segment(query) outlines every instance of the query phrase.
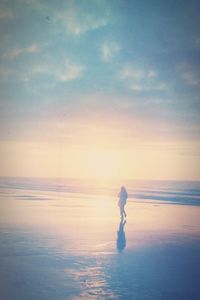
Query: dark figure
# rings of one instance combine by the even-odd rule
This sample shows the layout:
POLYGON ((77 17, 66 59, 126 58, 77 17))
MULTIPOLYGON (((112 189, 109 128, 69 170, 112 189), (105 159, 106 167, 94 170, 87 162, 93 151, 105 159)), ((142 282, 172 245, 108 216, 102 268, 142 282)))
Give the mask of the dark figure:
POLYGON ((119 225, 119 229, 117 233, 117 248, 119 252, 122 252, 126 246, 126 238, 125 234, 124 227, 126 223, 126 221, 121 220, 120 224, 119 225))
POLYGON ((124 208, 126 204, 128 196, 127 192, 124 186, 122 186, 120 191, 118 195, 119 198, 118 205, 120 209, 120 214, 122 221, 123 219, 123 218, 127 216, 127 215, 124 208))

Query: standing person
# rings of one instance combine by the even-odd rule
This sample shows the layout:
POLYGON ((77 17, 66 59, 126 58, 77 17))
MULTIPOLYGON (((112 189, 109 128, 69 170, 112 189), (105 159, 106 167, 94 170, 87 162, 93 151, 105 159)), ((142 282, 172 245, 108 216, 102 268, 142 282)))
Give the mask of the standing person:
POLYGON ((127 192, 124 186, 122 186, 120 191, 118 195, 119 198, 118 205, 120 209, 120 211, 121 219, 122 219, 127 216, 124 208, 126 204, 128 196, 127 192))

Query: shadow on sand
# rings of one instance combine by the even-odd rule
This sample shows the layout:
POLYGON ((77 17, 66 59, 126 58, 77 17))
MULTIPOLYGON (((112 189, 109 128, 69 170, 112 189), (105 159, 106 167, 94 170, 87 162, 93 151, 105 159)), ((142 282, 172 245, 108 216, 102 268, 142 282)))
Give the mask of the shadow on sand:
POLYGON ((125 249, 126 245, 126 238, 125 234, 124 227, 126 223, 126 220, 121 220, 120 224, 119 225, 119 229, 117 233, 117 248, 119 252, 121 252, 125 249))

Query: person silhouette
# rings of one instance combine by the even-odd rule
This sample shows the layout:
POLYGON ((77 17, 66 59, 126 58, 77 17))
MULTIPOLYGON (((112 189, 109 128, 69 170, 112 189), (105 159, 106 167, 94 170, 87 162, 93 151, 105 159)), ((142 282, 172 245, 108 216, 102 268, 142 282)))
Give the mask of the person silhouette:
POLYGON ((118 205, 120 209, 120 214, 122 221, 123 219, 123 218, 127 216, 127 215, 124 208, 126 204, 128 196, 127 192, 124 186, 122 186, 120 191, 118 195, 119 198, 118 205))
POLYGON ((126 223, 126 220, 122 221, 124 220, 121 220, 119 225, 119 229, 117 233, 117 248, 119 252, 122 252, 126 246, 126 238, 125 234, 124 227, 126 223))

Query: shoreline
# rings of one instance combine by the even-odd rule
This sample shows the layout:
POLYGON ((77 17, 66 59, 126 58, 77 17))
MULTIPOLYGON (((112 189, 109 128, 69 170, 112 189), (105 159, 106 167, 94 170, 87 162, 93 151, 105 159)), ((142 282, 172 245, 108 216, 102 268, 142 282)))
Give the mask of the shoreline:
POLYGON ((33 300, 37 299, 46 300, 52 299, 65 300, 108 300, 112 299, 119 300, 133 299, 152 300, 173 300, 185 299, 197 300, 200 294, 198 278, 200 277, 200 207, 170 204, 128 202, 126 209, 128 215, 126 224, 120 228, 119 210, 117 206, 117 201, 106 197, 90 195, 88 198, 70 197, 70 193, 61 193, 24 190, 11 190, 2 192, 0 202, 1 213, 0 226, 0 272, 2 280, 0 284, 0 295, 3 300, 33 300))

